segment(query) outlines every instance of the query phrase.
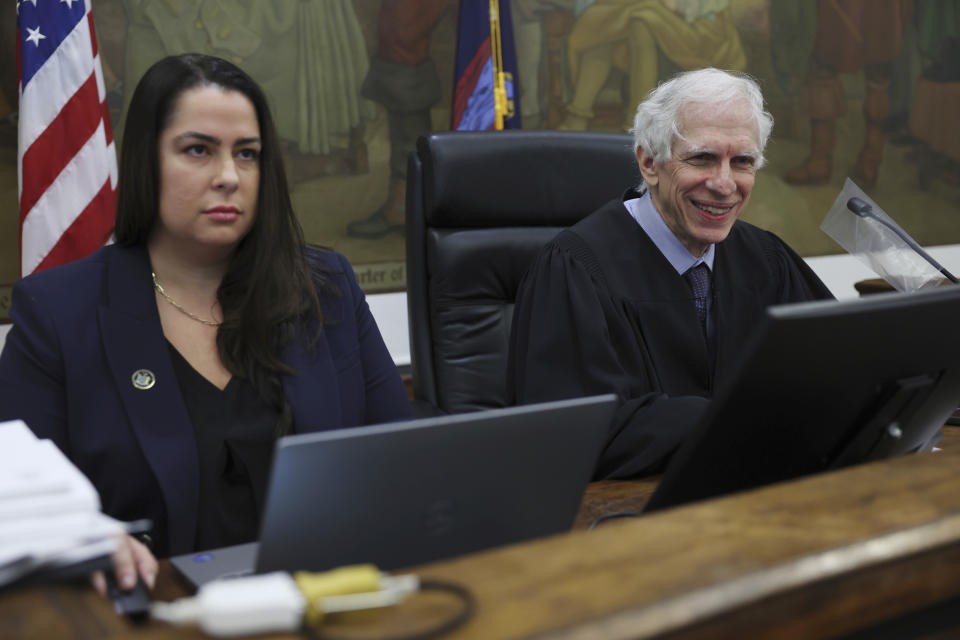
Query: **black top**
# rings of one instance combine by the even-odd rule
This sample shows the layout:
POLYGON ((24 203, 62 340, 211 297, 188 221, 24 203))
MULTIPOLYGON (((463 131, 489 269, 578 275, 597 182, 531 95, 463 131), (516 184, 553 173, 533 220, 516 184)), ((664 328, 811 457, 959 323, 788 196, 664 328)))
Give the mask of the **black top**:
POLYGON ((697 422, 713 392, 714 381, 733 375, 740 355, 768 305, 833 297, 805 262, 774 234, 737 220, 726 239, 716 246, 711 297, 715 356, 711 364, 690 288, 620 202, 615 200, 555 237, 534 260, 518 292, 513 322, 507 386, 516 402, 528 403, 613 392, 620 396, 622 402, 608 434, 607 444, 598 461, 596 477, 628 477, 658 472, 697 422))
POLYGON ((260 517, 263 510, 266 488, 275 440, 275 431, 278 414, 263 401, 248 381, 234 376, 223 390, 217 388, 190 365, 171 343, 167 342, 182 395, 194 429, 199 460, 199 497, 195 551, 254 541, 258 538, 260 517))

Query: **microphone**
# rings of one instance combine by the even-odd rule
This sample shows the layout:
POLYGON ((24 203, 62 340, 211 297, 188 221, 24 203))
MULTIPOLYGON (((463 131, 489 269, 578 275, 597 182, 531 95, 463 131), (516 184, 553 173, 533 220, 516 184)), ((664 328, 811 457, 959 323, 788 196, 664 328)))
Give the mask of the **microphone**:
POLYGON ((869 218, 874 220, 887 227, 905 242, 914 252, 920 256, 952 283, 957 284, 960 282, 956 277, 934 259, 908 235, 896 226, 878 215, 873 211, 871 205, 857 197, 851 197, 847 202, 847 208, 857 216, 865 219, 869 218))

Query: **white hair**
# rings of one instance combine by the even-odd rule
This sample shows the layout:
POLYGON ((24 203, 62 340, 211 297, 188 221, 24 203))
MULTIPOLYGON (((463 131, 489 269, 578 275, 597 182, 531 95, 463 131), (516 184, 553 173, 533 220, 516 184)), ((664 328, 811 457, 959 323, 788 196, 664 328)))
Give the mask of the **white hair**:
POLYGON ((633 127, 630 131, 634 138, 634 152, 642 148, 659 164, 671 160, 673 143, 683 138, 678 126, 678 112, 685 106, 693 104, 726 105, 738 99, 749 106, 756 125, 758 154, 755 165, 758 169, 765 163, 763 152, 773 127, 773 117, 764 107, 763 97, 759 86, 755 80, 747 74, 723 71, 713 67, 680 73, 651 90, 637 108, 633 127))

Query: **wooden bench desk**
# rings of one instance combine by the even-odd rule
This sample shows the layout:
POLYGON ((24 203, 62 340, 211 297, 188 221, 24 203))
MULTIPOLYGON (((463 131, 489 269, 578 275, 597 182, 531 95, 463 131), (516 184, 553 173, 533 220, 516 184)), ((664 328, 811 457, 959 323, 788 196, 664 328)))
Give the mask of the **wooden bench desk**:
MULTIPOLYGON (((835 637, 960 595, 960 428, 949 428, 939 451, 864 465, 637 518, 610 521, 590 531, 583 530, 418 567, 420 576, 457 582, 470 588, 477 600, 477 616, 449 637, 482 639, 533 638, 810 638, 835 637)), ((115 616, 109 606, 87 587, 49 586, 0 594, 0 638, 166 638, 175 631, 156 622, 138 628, 115 616)), ((446 594, 422 593, 389 610, 332 618, 324 631, 367 638, 428 627, 454 610, 457 603, 446 594)), ((654 483, 613 482, 591 484, 577 523, 582 528, 604 512, 641 508, 654 483)), ((155 599, 170 600, 187 593, 168 563, 163 562, 155 599)), ((205 637, 195 629, 177 629, 176 638, 205 637)))

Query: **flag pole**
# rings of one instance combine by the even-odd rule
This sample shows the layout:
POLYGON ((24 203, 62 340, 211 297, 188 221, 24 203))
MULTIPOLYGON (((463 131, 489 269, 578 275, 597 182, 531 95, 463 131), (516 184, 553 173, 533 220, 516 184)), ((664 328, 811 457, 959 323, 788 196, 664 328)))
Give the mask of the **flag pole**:
POLYGON ((499 0, 489 0, 489 6, 491 37, 491 53, 493 72, 493 84, 495 117, 494 126, 495 130, 504 130, 504 118, 507 113, 507 103, 506 82, 503 67, 501 34, 499 10, 499 0))

